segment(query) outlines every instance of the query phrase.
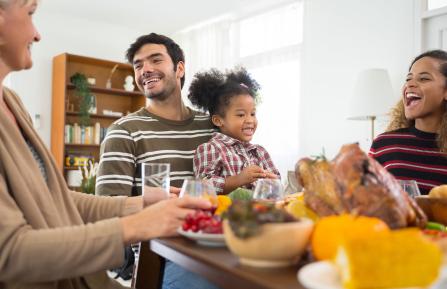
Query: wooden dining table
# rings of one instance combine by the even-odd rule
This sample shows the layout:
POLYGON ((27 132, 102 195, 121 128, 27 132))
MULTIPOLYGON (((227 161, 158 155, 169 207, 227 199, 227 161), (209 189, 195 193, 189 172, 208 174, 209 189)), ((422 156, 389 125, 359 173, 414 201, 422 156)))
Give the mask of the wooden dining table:
POLYGON ((302 264, 287 267, 277 268, 257 268, 241 265, 238 260, 238 257, 232 254, 227 247, 210 247, 197 244, 195 241, 187 239, 183 237, 174 237, 155 239, 150 241, 150 249, 158 255, 177 264, 182 267, 188 270, 196 273, 207 279, 222 289, 235 289, 239 288, 260 289, 304 289, 297 279, 297 273, 302 264))

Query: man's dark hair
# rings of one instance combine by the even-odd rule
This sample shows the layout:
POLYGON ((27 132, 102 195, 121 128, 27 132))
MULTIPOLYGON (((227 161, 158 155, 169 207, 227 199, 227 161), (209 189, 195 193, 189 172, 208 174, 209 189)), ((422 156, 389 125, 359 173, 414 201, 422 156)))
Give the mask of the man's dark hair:
MULTIPOLYGON (((176 43, 170 38, 166 36, 154 33, 149 34, 140 36, 134 43, 132 43, 126 53, 126 58, 129 63, 133 64, 134 57, 137 51, 143 46, 147 44, 160 44, 165 46, 167 51, 174 65, 174 72, 177 68, 177 64, 181 61, 185 64, 185 60, 183 51, 177 43, 176 43)), ((181 88, 183 87, 185 80, 185 74, 181 79, 181 88)))

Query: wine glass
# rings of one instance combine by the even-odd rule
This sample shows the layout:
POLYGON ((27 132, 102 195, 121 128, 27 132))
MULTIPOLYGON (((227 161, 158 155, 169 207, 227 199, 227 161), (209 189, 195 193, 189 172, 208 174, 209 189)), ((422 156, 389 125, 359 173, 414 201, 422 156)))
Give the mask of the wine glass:
POLYGON ((215 189, 210 181, 198 179, 186 179, 183 183, 179 196, 180 198, 186 195, 193 197, 202 198, 206 199, 210 201, 212 205, 209 211, 213 214, 216 209, 218 204, 217 195, 215 189))
POLYGON ((161 200, 169 198, 170 178, 170 163, 142 163, 142 187, 143 203, 145 207, 161 200))
POLYGON ((410 197, 414 199, 416 197, 421 195, 421 194, 416 181, 414 180, 399 180, 399 182, 402 188, 410 197))
POLYGON ((253 199, 267 201, 277 201, 282 200, 285 196, 285 192, 282 185, 280 179, 259 179, 256 183, 255 189, 253 195, 253 199))

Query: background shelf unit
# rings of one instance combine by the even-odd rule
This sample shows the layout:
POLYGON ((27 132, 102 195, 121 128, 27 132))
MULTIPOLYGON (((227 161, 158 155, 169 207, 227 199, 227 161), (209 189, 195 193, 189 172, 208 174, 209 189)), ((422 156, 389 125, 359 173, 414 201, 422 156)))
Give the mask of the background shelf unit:
POLYGON ((66 143, 65 137, 65 125, 69 125, 80 124, 79 113, 79 102, 74 85, 70 83, 70 77, 77 72, 84 74, 87 77, 95 78, 96 82, 90 89, 96 100, 96 114, 90 114, 90 125, 93 126, 98 122, 102 128, 107 128, 116 120, 120 118, 119 116, 103 114, 103 110, 107 110, 116 112, 120 112, 124 115, 137 110, 145 106, 146 100, 145 96, 138 91, 127 91, 123 89, 125 76, 133 75, 133 69, 131 65, 123 63, 82 56, 65 53, 55 56, 53 60, 52 108, 52 118, 51 151, 61 172, 67 177, 67 172, 78 169, 75 167, 70 167, 65 165, 65 159, 67 155, 81 155, 94 157, 95 161, 99 161, 99 156, 100 144, 92 144, 66 143), (111 79, 112 88, 106 88, 106 82, 110 75, 111 71, 116 64, 118 66, 111 79))

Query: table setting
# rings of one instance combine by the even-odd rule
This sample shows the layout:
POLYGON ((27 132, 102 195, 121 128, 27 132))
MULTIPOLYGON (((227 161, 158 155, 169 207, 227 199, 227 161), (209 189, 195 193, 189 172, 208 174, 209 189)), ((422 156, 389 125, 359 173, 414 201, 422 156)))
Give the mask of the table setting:
MULTIPOLYGON (((183 242, 177 247, 177 241, 172 243, 177 250, 197 262, 225 275, 230 280, 249 283, 251 288, 306 288, 311 289, 424 288, 437 289, 446 288, 447 276, 446 262, 447 234, 445 227, 447 220, 433 214, 433 205, 424 204, 420 199, 429 199, 439 206, 447 200, 442 193, 422 197, 410 182, 399 182, 371 159, 355 145, 349 145, 342 148, 334 160, 330 161, 324 158, 299 160, 295 169, 296 177, 304 190, 290 194, 285 194, 280 180, 260 179, 252 192, 239 187, 233 194, 217 196, 211 184, 204 180, 191 180, 185 183, 180 196, 187 194, 208 199, 213 203, 213 208, 205 212, 199 212, 187 217, 182 227, 177 232, 191 242, 191 252, 183 242), (281 275, 278 286, 261 276, 281 275), (209 257, 214 251, 221 259, 209 257), (259 280, 254 282, 253 276, 259 280)), ((223 280, 217 283, 227 284, 223 280)))

